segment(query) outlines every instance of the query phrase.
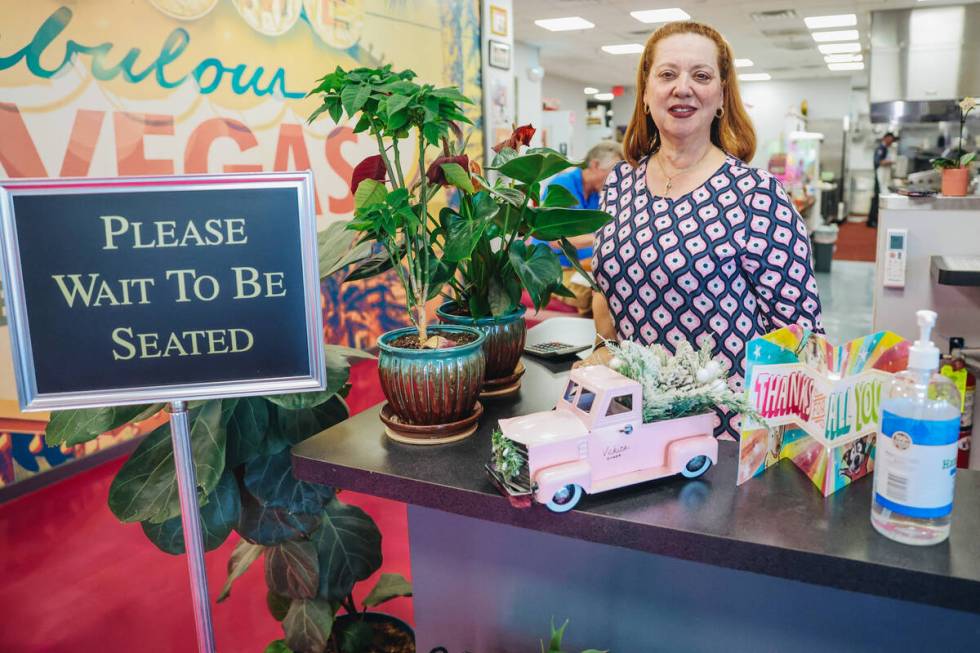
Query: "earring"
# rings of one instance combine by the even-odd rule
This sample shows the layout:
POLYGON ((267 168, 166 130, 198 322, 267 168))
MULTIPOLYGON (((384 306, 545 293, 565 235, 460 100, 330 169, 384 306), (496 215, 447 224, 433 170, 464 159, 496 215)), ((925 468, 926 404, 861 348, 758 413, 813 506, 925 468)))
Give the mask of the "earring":
POLYGON ((724 107, 718 107, 720 108, 716 111, 715 116, 717 119, 721 119, 724 115, 724 107))

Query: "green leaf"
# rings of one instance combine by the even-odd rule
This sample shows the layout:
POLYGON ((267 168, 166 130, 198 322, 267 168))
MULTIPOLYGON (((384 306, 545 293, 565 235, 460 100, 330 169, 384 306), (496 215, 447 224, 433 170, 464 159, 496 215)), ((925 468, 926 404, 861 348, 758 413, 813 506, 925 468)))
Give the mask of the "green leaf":
MULTIPOLYGON (((214 550, 223 544, 239 521, 241 510, 241 500, 237 481, 230 471, 224 473, 214 491, 207 496, 207 502, 200 510, 202 537, 206 551, 214 550)), ((163 551, 173 555, 179 555, 185 553, 185 543, 183 534, 182 519, 179 515, 160 523, 142 522, 141 526, 147 538, 163 551)))
POLYGON ((431 91, 431 96, 451 101, 457 103, 473 104, 473 101, 469 98, 465 96, 455 87, 443 87, 431 91))
POLYGON ((501 165, 497 165, 498 159, 494 159, 494 164, 489 167, 497 170, 500 174, 529 185, 546 179, 566 169, 574 167, 580 167, 581 163, 572 162, 557 152, 548 148, 532 148, 522 155, 510 158, 501 165))
POLYGON ((387 111, 389 118, 409 105, 411 101, 411 97, 404 95, 393 95, 388 98, 387 105, 387 111))
POLYGON ((412 596, 412 584, 399 574, 395 574, 383 573, 375 586, 364 600, 364 606, 369 607, 373 607, 397 597, 405 597, 412 596))
POLYGON ((446 247, 443 254, 447 261, 456 262, 469 259, 471 255, 489 225, 488 220, 478 219, 472 219, 468 220, 460 217, 450 219, 447 232, 446 247))
POLYGON ((340 422, 349 416, 349 409, 342 397, 335 395, 328 401, 313 408, 297 410, 276 409, 277 423, 280 434, 291 444, 296 444, 340 422))
POLYGON ((977 155, 976 151, 964 154, 960 159, 959 166, 964 168, 970 165, 977 155))
POLYGON ((222 602, 230 595, 232 583, 244 574, 251 565, 264 552, 265 547, 260 545, 254 544, 242 539, 236 545, 229 559, 227 569, 228 576, 220 594, 215 601, 222 602))
POLYGON ((52 413, 44 435, 45 443, 49 446, 72 446, 89 441, 108 431, 118 428, 130 422, 148 418, 163 409, 163 404, 136 405, 57 411, 52 413))
POLYGON ((518 157, 519 153, 514 149, 504 147, 500 152, 496 153, 491 162, 490 169, 498 169, 510 161, 518 157))
POLYGON ((370 96, 371 91, 371 87, 366 85, 352 85, 344 88, 341 93, 341 100, 344 108, 348 115, 351 116, 360 111, 370 96))
MULTIPOLYGON (((125 522, 140 521, 162 522, 180 514, 179 499, 169 424, 165 424, 151 433, 140 445, 119 471, 110 488, 108 505, 118 519, 125 522)), ((198 487, 209 494, 217 485, 225 466, 226 431, 221 425, 221 401, 207 401, 199 408, 190 411, 189 420, 191 424, 190 440, 198 487)))
POLYGON ((331 600, 343 600, 351 591, 356 582, 366 579, 380 567, 382 561, 381 548, 381 535, 372 519, 358 507, 344 504, 335 498, 323 511, 320 528, 314 536, 320 563, 320 580, 319 597, 331 600))
MULTIPOLYGON (((345 282, 360 280, 372 277, 388 271, 392 268, 391 258, 386 251, 381 251, 361 261, 344 279, 345 282)), ((405 247, 401 245, 396 253, 395 260, 399 261, 405 256, 405 247)))
POLYGON ((287 614, 291 603, 291 599, 268 590, 266 599, 267 607, 271 615, 277 621, 282 621, 287 614))
POLYGON ((560 248, 575 270, 586 279, 591 288, 594 292, 601 293, 602 291, 596 283, 592 274, 584 268, 578 258, 578 252, 574 245, 565 238, 561 238, 559 241, 560 248))
POLYGON ((285 642, 288 647, 300 653, 323 653, 333 626, 333 610, 328 601, 318 600, 294 600, 291 605, 285 618, 282 623, 285 634, 285 642))
POLYGON ((233 468, 248 462, 258 456, 275 452, 268 451, 266 444, 270 423, 270 417, 267 400, 260 397, 241 398, 237 404, 227 426, 227 445, 226 462, 228 466, 233 468))
POLYGON ((455 274, 456 268, 456 264, 440 258, 429 248, 430 253, 429 260, 429 272, 428 277, 430 281, 430 285, 429 296, 425 299, 431 300, 440 294, 448 281, 455 274))
POLYGON ((488 297, 491 312, 493 316, 499 316, 507 314, 515 308, 515 303, 502 282, 496 277, 490 277, 488 297))
POLYGON ((560 628, 556 629, 554 625, 554 621, 552 618, 551 627, 551 635, 549 647, 550 651, 560 653, 563 638, 566 627, 567 628, 569 622, 567 619, 560 628))
POLYGON ((586 234, 594 233, 612 219, 609 214, 602 211, 595 210, 560 208, 528 208, 532 230, 530 235, 541 240, 550 241, 586 234))
POLYGON ((336 392, 316 391, 308 391, 310 392, 293 393, 274 395, 266 395, 264 398, 276 405, 290 410, 295 410, 309 408, 322 404, 330 398, 336 392))
POLYGON ((500 210, 499 205, 494 201, 489 192, 484 190, 474 195, 472 203, 473 207, 473 218, 481 220, 489 220, 494 218, 500 210))
POLYGON ((359 213, 364 209, 379 204, 384 204, 388 193, 386 185, 373 179, 366 178, 360 182, 354 195, 355 207, 355 211, 359 213))
POLYGON ((475 193, 468 171, 464 170, 459 164, 450 162, 450 163, 439 164, 445 175, 447 181, 452 185, 471 194, 475 193))
POLYGON ((277 640, 272 642, 268 645, 264 651, 264 653, 296 653, 291 649, 287 646, 284 640, 277 640))
POLYGON ((317 515, 321 512, 325 504, 332 499, 334 492, 330 487, 298 480, 293 476, 291 462, 291 453, 289 449, 284 449, 276 454, 257 458, 246 464, 244 475, 244 483, 249 492, 268 508, 279 508, 294 514, 299 513, 317 515))
POLYGON ((347 228, 348 221, 339 220, 330 223, 325 230, 318 233, 318 243, 319 275, 321 280, 331 276, 349 265, 360 261, 370 256, 372 249, 372 243, 364 242, 354 246, 354 242, 358 237, 358 233, 347 228))
POLYGON ((373 650, 373 642, 375 634, 374 628, 370 623, 363 621, 352 621, 347 624, 342 631, 340 641, 340 647, 341 653, 362 653, 373 650))
POLYGON ((545 193, 544 206, 549 207, 567 208, 579 206, 580 202, 567 188, 559 184, 552 184, 546 187, 545 193))
POLYGON ((294 599, 310 599, 315 597, 318 589, 319 571, 316 548, 310 541, 289 541, 267 549, 265 557, 265 575, 266 583, 271 592, 294 599))
POLYGON ((438 145, 440 138, 442 135, 444 130, 440 128, 438 124, 434 122, 426 122, 422 128, 422 132, 427 144, 438 145))
POLYGON ((556 255, 549 247, 543 244, 535 244, 528 248, 522 241, 515 241, 511 247, 509 257, 512 267, 530 296, 537 310, 547 304, 550 294, 550 289, 554 286, 561 283, 562 272, 560 264, 556 255))
POLYGON ((289 540, 307 536, 315 530, 319 524, 318 516, 302 514, 292 514, 285 510, 266 506, 246 491, 242 491, 242 514, 237 529, 240 535, 251 543, 272 546, 289 540))

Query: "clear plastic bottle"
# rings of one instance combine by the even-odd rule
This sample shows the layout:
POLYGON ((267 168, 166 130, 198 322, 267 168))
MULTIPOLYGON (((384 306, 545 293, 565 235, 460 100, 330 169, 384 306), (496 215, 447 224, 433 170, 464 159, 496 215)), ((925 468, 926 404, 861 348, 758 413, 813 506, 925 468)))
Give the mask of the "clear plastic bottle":
POLYGON ((930 333, 936 321, 936 312, 917 311, 920 337, 910 349, 908 369, 894 375, 884 393, 876 448, 871 520, 875 529, 888 538, 910 545, 930 545, 944 541, 949 535, 953 501, 960 413, 959 392, 951 380, 937 373, 940 352, 930 340, 930 333))

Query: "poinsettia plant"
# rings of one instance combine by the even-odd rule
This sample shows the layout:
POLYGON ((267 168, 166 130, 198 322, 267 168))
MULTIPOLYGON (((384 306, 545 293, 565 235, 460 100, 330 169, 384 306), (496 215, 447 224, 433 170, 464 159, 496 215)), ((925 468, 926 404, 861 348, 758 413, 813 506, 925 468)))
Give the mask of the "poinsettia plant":
POLYGON ((458 189, 458 201, 455 206, 443 208, 439 216, 439 232, 444 235, 446 244, 444 258, 448 265, 456 267, 457 274, 447 279, 452 299, 473 318, 507 315, 521 305, 522 289, 527 291, 536 309, 545 306, 553 293, 573 296, 563 285, 559 255, 547 244, 529 242, 530 237, 542 241, 557 241, 569 260, 589 281, 592 277, 581 268, 569 238, 594 232, 609 220, 609 215, 601 211, 574 208, 579 202, 566 188, 554 184, 542 194, 542 183, 556 174, 583 164, 571 161, 551 148, 527 148, 536 130, 529 124, 515 128, 508 138, 494 146, 495 157, 488 168, 495 171, 493 182, 484 176, 479 166, 454 150, 448 139, 443 142, 444 156, 432 164, 429 178, 458 189))
POLYGON ((957 155, 952 158, 939 157, 930 161, 935 169, 943 169, 966 168, 973 161, 976 156, 976 152, 963 153, 964 131, 965 124, 968 114, 977 107, 978 103, 977 98, 969 97, 965 97, 959 102, 960 114, 960 121, 959 140, 957 146, 957 155))
MULTIPOLYGON (((379 153, 368 157, 355 168, 351 185, 355 202, 355 217, 347 227, 361 233, 361 242, 374 242, 380 246, 380 252, 361 261, 348 276, 347 280, 361 279, 394 269, 405 290, 409 315, 423 346, 428 344, 426 302, 438 296, 456 268, 441 255, 445 242, 439 243, 438 225, 429 212, 429 204, 445 178, 431 178, 425 174, 427 149, 438 144, 462 123, 469 123, 460 105, 472 102, 453 87, 438 88, 413 81, 417 75, 411 70, 393 71, 390 64, 379 68, 359 68, 348 71, 340 67, 322 78, 310 94, 321 95, 322 103, 309 118, 311 122, 325 112, 337 123, 345 116, 357 120, 354 133, 367 133, 375 138, 379 153), (414 179, 408 176, 403 165, 401 145, 413 141, 419 173, 414 179)), ((465 173, 457 163, 447 162, 436 168, 454 180, 465 173)))

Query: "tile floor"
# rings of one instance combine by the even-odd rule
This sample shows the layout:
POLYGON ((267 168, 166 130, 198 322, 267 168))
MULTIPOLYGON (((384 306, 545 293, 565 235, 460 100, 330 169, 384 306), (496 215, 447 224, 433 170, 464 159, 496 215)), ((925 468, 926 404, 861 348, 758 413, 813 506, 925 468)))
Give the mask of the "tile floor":
POLYGON ((823 311, 823 323, 829 340, 836 345, 872 333, 873 288, 875 263, 864 262, 833 260, 830 273, 820 273, 816 274, 823 311))

